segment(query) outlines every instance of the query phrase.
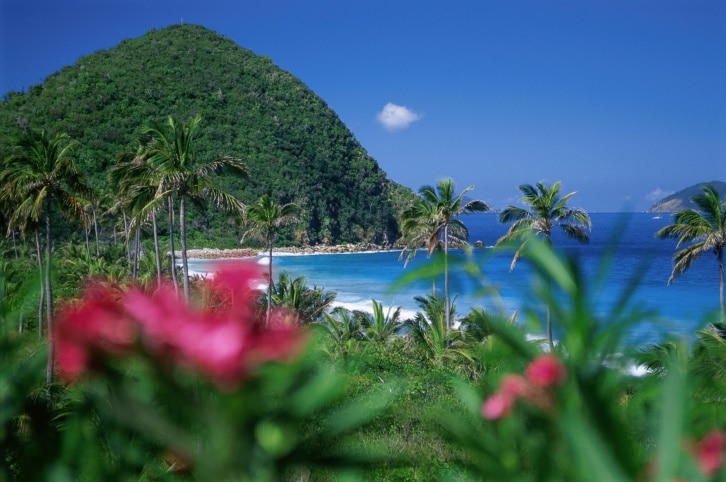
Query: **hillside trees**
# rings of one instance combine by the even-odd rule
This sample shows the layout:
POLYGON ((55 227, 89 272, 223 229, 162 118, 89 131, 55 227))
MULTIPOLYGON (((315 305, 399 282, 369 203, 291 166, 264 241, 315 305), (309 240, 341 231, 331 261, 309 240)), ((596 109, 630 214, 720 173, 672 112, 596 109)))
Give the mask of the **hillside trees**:
MULTIPOLYGON (((211 31, 197 25, 175 25, 124 41, 112 48, 83 57, 23 93, 8 94, 0 104, 0 132, 19 135, 24 129, 41 127, 65 132, 78 141, 78 162, 92 186, 103 186, 118 152, 133 151, 144 126, 151 121, 163 123, 169 114, 176 119, 188 119, 201 114, 205 127, 195 134, 196 151, 214 156, 229 153, 244 160, 253 175, 249 180, 221 179, 217 186, 247 204, 253 203, 265 192, 282 204, 295 203, 300 209, 298 231, 281 233, 285 241, 306 244, 361 242, 390 243, 399 237, 397 198, 411 199, 413 192, 391 181, 324 101, 293 75, 277 67, 269 58, 260 56, 211 31)), ((231 233, 227 217, 205 204, 199 208, 205 219, 198 228, 215 245, 237 243, 239 232, 231 233)), ((0 152, 9 147, 6 137, 0 136, 0 152)))

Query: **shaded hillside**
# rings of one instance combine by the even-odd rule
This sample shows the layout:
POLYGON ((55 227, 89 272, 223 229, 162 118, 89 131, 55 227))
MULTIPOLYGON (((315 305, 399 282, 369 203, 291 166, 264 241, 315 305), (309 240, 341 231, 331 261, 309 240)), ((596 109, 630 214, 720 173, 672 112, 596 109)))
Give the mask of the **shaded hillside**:
MULTIPOLYGON (((197 155, 207 158, 227 155, 244 159, 251 171, 250 181, 224 180, 226 187, 247 204, 266 192, 281 203, 296 202, 302 209, 302 224, 287 234, 287 240, 310 244, 367 241, 381 243, 395 240, 398 233, 396 200, 406 196, 407 190, 391 182, 327 104, 291 74, 275 66, 269 58, 259 56, 200 26, 179 25, 148 33, 140 38, 123 41, 116 47, 87 56, 47 78, 43 84, 33 86, 27 93, 8 93, 0 106, 0 154, 7 153, 13 137, 26 128, 63 131, 79 142, 78 158, 94 187, 109 196, 114 193, 104 180, 119 151, 134 150, 143 125, 152 120, 163 121, 170 115, 186 123, 197 113, 203 117, 195 143, 197 155)), ((193 239, 237 237, 240 229, 214 210, 203 208, 194 228, 199 234, 193 239)))
POLYGON ((652 205, 647 211, 652 213, 663 212, 676 212, 685 209, 696 209, 695 204, 690 200, 694 195, 702 193, 704 185, 709 184, 713 185, 718 192, 726 197, 726 182, 718 181, 712 181, 708 183, 701 183, 690 186, 664 198, 652 205))

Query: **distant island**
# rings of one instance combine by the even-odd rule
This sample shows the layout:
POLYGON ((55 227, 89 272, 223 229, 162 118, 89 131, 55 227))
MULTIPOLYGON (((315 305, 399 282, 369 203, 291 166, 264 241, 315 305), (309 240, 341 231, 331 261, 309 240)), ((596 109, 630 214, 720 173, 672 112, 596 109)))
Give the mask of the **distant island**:
POLYGON ((703 188, 706 184, 710 184, 714 186, 717 191, 726 196, 726 182, 720 181, 711 181, 696 184, 683 189, 660 200, 653 204, 646 212, 651 213, 670 213, 677 212, 683 209, 695 209, 696 207, 691 200, 693 196, 702 192, 703 188))

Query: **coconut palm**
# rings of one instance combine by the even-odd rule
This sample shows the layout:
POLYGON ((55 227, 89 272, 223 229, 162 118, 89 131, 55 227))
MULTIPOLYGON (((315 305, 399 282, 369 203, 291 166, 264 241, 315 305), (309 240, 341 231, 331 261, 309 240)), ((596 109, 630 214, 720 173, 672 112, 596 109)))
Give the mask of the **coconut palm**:
POLYGON ((191 200, 205 201, 210 199, 219 207, 240 213, 244 211, 244 205, 230 194, 212 185, 212 174, 231 172, 246 178, 248 174, 247 168, 240 159, 224 156, 208 162, 199 159, 193 149, 193 140, 201 120, 201 116, 195 116, 188 125, 179 124, 170 116, 164 126, 153 122, 146 126, 143 131, 151 139, 147 149, 148 160, 158 181, 155 197, 155 204, 161 205, 161 201, 177 197, 179 205, 179 223, 183 278, 184 298, 190 300, 186 237, 186 222, 187 202, 191 200))
MULTIPOLYGON (((521 201, 528 209, 517 206, 510 206, 501 211, 498 222, 511 224, 506 234, 497 241, 498 245, 507 242, 517 241, 521 243, 514 256, 509 270, 514 268, 527 242, 527 237, 533 234, 543 238, 548 245, 552 243, 552 234, 557 227, 568 237, 583 242, 589 242, 589 231, 591 227, 591 221, 587 212, 580 208, 571 208, 566 204, 577 192, 572 192, 560 197, 561 182, 557 181, 548 186, 540 182, 535 186, 528 184, 519 185, 519 189, 523 195, 521 201)), ((548 342, 551 350, 554 346, 552 332, 551 312, 548 305, 546 318, 548 342)))
POLYGON ((271 293, 272 303, 276 306, 284 307, 296 313, 301 324, 308 324, 320 319, 326 311, 330 308, 336 297, 335 293, 325 291, 321 288, 316 286, 309 288, 305 277, 301 276, 292 280, 288 274, 283 272, 279 274, 277 283, 273 284, 271 293))
POLYGON ((415 313, 414 318, 405 321, 405 325, 408 335, 423 351, 427 356, 437 364, 441 364, 447 359, 453 359, 459 356, 458 350, 461 346, 461 331, 449 329, 446 320, 451 318, 455 309, 453 303, 448 309, 450 313, 444 314, 447 309, 445 301, 434 295, 413 298, 422 310, 415 313))
POLYGON ((687 245, 675 253, 673 270, 667 283, 672 283, 675 278, 690 268, 695 261, 707 252, 712 252, 718 261, 720 284, 720 303, 721 319, 725 317, 726 303, 724 265, 724 251, 726 244, 726 197, 722 198, 711 184, 706 184, 703 188, 703 192, 691 197, 698 209, 685 209, 676 213, 673 224, 664 227, 657 232, 656 236, 662 239, 667 238, 678 238, 677 248, 687 245))
POLYGON ((260 238, 264 241, 268 254, 268 278, 267 301, 267 310, 266 319, 268 324, 272 305, 272 286, 273 282, 272 271, 272 265, 273 247, 277 229, 283 226, 298 222, 295 216, 298 210, 297 206, 291 203, 280 205, 271 199, 267 194, 263 194, 257 203, 247 207, 246 214, 246 223, 247 227, 243 236, 242 241, 250 237, 260 238))
POLYGON ((49 353, 46 377, 48 384, 53 380, 54 347, 53 338, 53 301, 51 285, 52 227, 52 215, 57 208, 64 215, 75 216, 85 222, 84 200, 95 199, 93 194, 71 156, 74 145, 67 134, 61 133, 52 136, 43 130, 39 132, 30 131, 16 143, 16 152, 7 158, 3 170, 0 174, 0 197, 14 204, 15 208, 11 216, 12 225, 20 226, 22 231, 42 220, 45 226, 45 238, 46 264, 44 272, 47 335, 49 340, 49 353))
MULTIPOLYGON (((123 152, 117 155, 117 162, 109 172, 109 179, 111 183, 117 186, 120 198, 117 202, 121 208, 132 213, 131 226, 126 229, 127 239, 134 233, 138 234, 143 224, 150 219, 152 223, 152 227, 156 268, 157 285, 161 287, 162 279, 162 272, 156 213, 163 204, 163 199, 156 199, 158 181, 155 171, 148 161, 145 149, 140 144, 135 152, 123 152)), ((170 238, 174 236, 170 228, 170 238)), ((170 271, 174 272, 174 263, 170 271)), ((136 258, 138 258, 138 241, 136 258)))
POLYGON ((420 199, 402 213, 402 231, 407 248, 412 250, 410 257, 415 254, 416 246, 426 245, 429 257, 441 242, 443 246, 444 266, 444 298, 446 329, 451 329, 451 307, 448 282, 448 254, 450 242, 464 243, 468 238, 469 234, 465 225, 458 217, 465 214, 488 211, 489 207, 485 202, 478 200, 465 200, 464 195, 474 188, 470 186, 457 195, 454 181, 449 178, 439 180, 436 187, 428 185, 419 188, 420 199))
POLYGON ((378 343, 385 343, 403 327, 403 323, 401 319, 401 307, 394 308, 390 307, 384 313, 383 304, 372 299, 372 313, 360 313, 360 320, 363 327, 365 338, 378 343))
POLYGON ((360 317, 356 313, 341 307, 337 307, 330 313, 324 312, 321 318, 312 325, 321 327, 324 333, 329 336, 332 344, 332 352, 329 353, 334 357, 340 355, 344 358, 356 351, 361 341, 365 338, 360 317))

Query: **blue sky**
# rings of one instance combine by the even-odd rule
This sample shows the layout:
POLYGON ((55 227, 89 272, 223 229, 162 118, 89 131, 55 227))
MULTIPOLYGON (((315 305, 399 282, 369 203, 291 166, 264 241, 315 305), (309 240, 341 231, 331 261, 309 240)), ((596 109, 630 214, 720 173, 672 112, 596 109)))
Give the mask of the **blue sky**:
POLYGON ((571 205, 594 211, 644 210, 659 197, 701 181, 726 180, 726 0, 531 0, 412 1, 408 0, 204 0, 0 0, 0 93, 24 90, 82 56, 115 46, 120 41, 180 22, 200 24, 273 61, 302 80, 336 112, 391 179, 414 189, 443 177, 452 177, 460 188, 473 185, 472 195, 498 208, 518 202, 518 184, 562 181, 564 192, 577 191, 571 205))

